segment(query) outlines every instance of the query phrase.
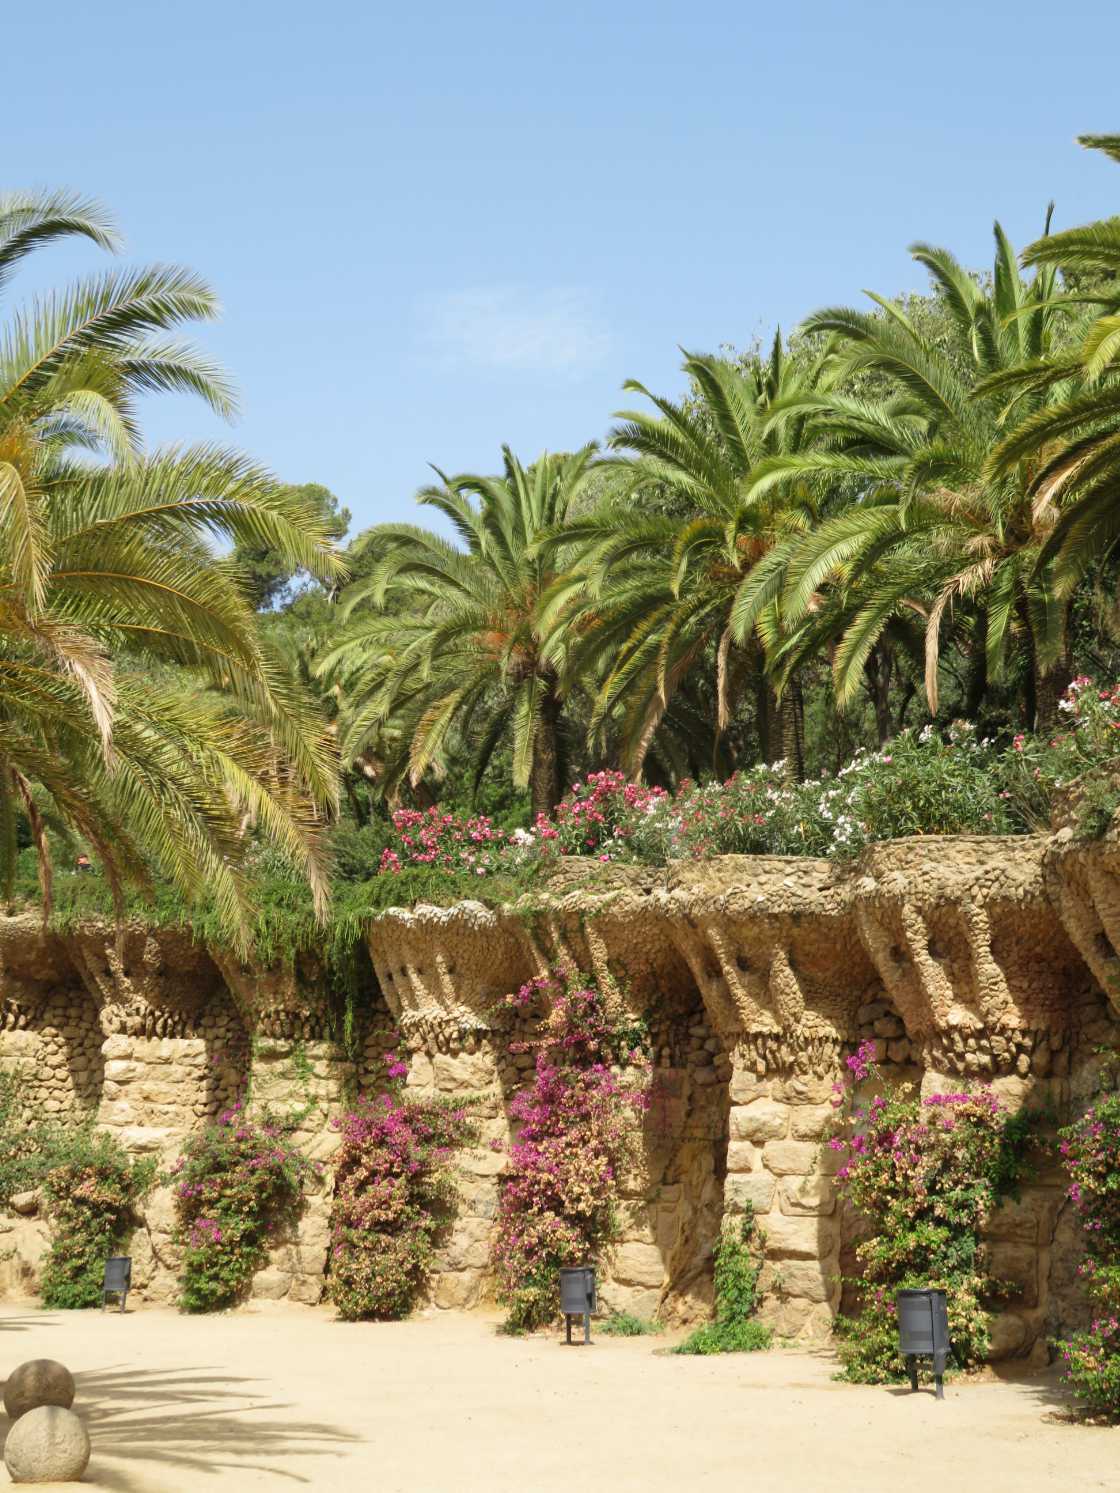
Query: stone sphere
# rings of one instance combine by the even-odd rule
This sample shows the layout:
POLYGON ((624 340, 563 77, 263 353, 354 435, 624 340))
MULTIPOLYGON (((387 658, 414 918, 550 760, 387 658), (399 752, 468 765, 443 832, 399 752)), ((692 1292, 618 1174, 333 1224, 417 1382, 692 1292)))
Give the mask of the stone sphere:
POLYGON ((90 1456, 90 1441, 84 1425, 75 1412, 58 1406, 45 1405, 27 1411, 9 1431, 4 1448, 4 1461, 12 1481, 17 1484, 78 1481, 86 1470, 90 1456))
POLYGON ((4 1392, 4 1407, 10 1419, 15 1421, 32 1409, 43 1406, 54 1406, 69 1410, 75 1397, 75 1382, 69 1370, 59 1362, 47 1359, 37 1359, 20 1364, 8 1377, 4 1392))

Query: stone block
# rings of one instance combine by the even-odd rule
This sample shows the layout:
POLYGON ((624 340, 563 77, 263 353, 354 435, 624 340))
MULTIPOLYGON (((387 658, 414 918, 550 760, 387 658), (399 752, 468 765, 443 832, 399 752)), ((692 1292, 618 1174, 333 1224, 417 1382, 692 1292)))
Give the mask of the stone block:
POLYGON ((438 1054, 432 1060, 435 1087, 442 1092, 458 1092, 475 1091, 487 1088, 496 1081, 496 1070, 494 1062, 488 1055, 462 1053, 454 1055, 438 1054))
POLYGON ((794 1105, 819 1104, 828 1103, 832 1096, 832 1078, 795 1075, 773 1085, 772 1092, 775 1099, 794 1105))
POLYGON ((741 1067, 733 1067, 729 1083, 729 1095, 733 1104, 746 1104, 769 1095, 771 1086, 771 1079, 757 1075, 753 1072, 741 1067))
POLYGON ((818 1303, 835 1303, 839 1296, 840 1285, 838 1273, 817 1261, 802 1259, 790 1259, 779 1261, 768 1261, 758 1282, 763 1292, 775 1292, 787 1297, 818 1303))
POLYGON ((104 1067, 104 1079, 120 1083, 127 1083, 139 1077, 144 1072, 144 1066, 137 1062, 122 1058, 114 1058, 106 1061, 104 1067))
POLYGON ((818 1143, 805 1141, 790 1141, 775 1140, 767 1142, 763 1149, 763 1164, 774 1175, 807 1175, 815 1170, 820 1147, 818 1143))
POLYGON ((991 1344, 987 1360, 994 1362, 1013 1357, 1022 1352, 1027 1342, 1027 1324, 1018 1313, 1004 1311, 995 1316, 991 1325, 991 1344))
POLYGON ((1039 1259, 1036 1249, 1029 1245, 1013 1242, 997 1241, 991 1245, 989 1251, 990 1273, 998 1281, 1008 1283, 1012 1288, 1012 1298, 1017 1304, 1027 1307, 1035 1306, 1038 1301, 1038 1281, 1039 1259))
POLYGON ((836 1111, 830 1103, 822 1105, 800 1105, 791 1107, 791 1137, 796 1140, 820 1140, 836 1118, 836 1111))
POLYGON ((828 1178, 817 1175, 809 1176, 788 1177, 781 1185, 781 1212, 793 1216, 829 1215, 834 1212, 836 1201, 832 1183, 828 1178))
POLYGON ((450 1310, 466 1310, 476 1305, 480 1294, 481 1284, 478 1272, 446 1272, 437 1276, 434 1284, 433 1301, 438 1308, 450 1310))
POLYGON ((739 1173, 753 1171, 758 1153, 758 1148, 752 1143, 747 1141, 733 1140, 728 1143, 727 1154, 727 1172, 732 1173, 739 1173))
POLYGON ((277 1300, 286 1297, 292 1284, 292 1277, 289 1272, 271 1268, 267 1268, 254 1274, 251 1285, 251 1296, 258 1299, 277 1300))
POLYGON ((835 1218, 804 1216, 788 1216, 774 1211, 766 1217, 763 1224, 766 1240, 767 1255, 774 1258, 787 1257, 821 1261, 833 1253, 838 1241, 839 1231, 835 1218))
POLYGON ((645 1243, 628 1243, 618 1246, 613 1252, 610 1271, 613 1278, 624 1284, 649 1287, 661 1287, 665 1278, 665 1267, 661 1253, 656 1245, 645 1243))
POLYGON ((309 1305, 316 1305, 322 1300, 325 1289, 324 1278, 320 1275, 300 1275, 293 1278, 289 1294, 290 1300, 309 1305))
MULTIPOLYGON (((625 1285, 608 1278, 604 1280, 598 1293, 598 1302, 600 1315, 618 1312, 630 1313, 645 1320, 653 1320, 657 1313, 660 1303, 660 1293, 658 1289, 625 1285)), ((594 1324, 591 1332, 594 1338, 594 1324)))
POLYGON ((732 1107, 729 1118, 730 1135, 735 1139, 761 1143, 782 1138, 787 1134, 789 1123, 789 1111, 787 1107, 767 1099, 758 1099, 746 1105, 732 1107))
POLYGON ((1062 1193, 1030 1189, 1019 1200, 1005 1202, 988 1220, 985 1230, 987 1238, 1027 1243, 1047 1242, 1051 1238, 1062 1199, 1062 1193))
POLYGON ((725 1179, 724 1190, 725 1206, 729 1209, 742 1209, 748 1202, 757 1214, 766 1214, 772 1205, 777 1185, 772 1176, 760 1172, 752 1174, 731 1174, 725 1179))
POLYGON ((503 1171, 507 1159, 504 1152, 495 1152, 487 1148, 473 1148, 459 1153, 456 1159, 460 1170, 472 1176, 481 1177, 495 1177, 503 1171))
POLYGON ((181 1130, 165 1127, 157 1127, 129 1125, 120 1130, 117 1138, 127 1151, 146 1154, 157 1153, 178 1142, 181 1136, 181 1130))

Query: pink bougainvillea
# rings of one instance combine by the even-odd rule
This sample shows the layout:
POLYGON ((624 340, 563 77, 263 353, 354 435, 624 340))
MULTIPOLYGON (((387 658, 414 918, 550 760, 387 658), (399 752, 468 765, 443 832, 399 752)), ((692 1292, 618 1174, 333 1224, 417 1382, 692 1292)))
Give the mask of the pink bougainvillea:
POLYGON ((874 1062, 875 1043, 865 1042, 846 1061, 848 1084, 836 1086, 842 1116, 829 1143, 839 1159, 836 1186, 868 1223, 869 1234, 855 1250, 864 1272, 855 1284, 862 1308, 857 1318, 839 1318, 840 1354, 848 1379, 876 1383, 902 1376, 904 1365, 899 1357, 893 1295, 901 1288, 940 1287, 947 1291, 951 1339, 964 1361, 982 1360, 990 1340, 989 1304, 998 1293, 998 1284, 990 1277, 980 1235, 984 1219, 1002 1196, 1013 1191, 1023 1170, 1022 1155, 1030 1121, 1009 1115, 991 1089, 932 1094, 921 1100, 906 1086, 889 1089, 874 1062), (873 1084, 879 1090, 869 1098, 856 1097, 855 1085, 873 1084))
MULTIPOLYGON (((455 1188, 449 1165, 453 1150, 474 1138, 467 1107, 403 1097, 394 1092, 372 1099, 360 1099, 350 1113, 336 1122, 342 1138, 335 1165, 335 1192, 331 1215, 330 1294, 344 1320, 398 1318, 408 1313, 428 1274, 437 1232, 454 1204, 455 1188)), ((407 1065, 389 1053, 388 1075, 394 1080, 407 1073, 407 1065)))
POLYGON ((513 1052, 536 1051, 532 1084, 514 1097, 509 1109, 519 1131, 509 1151, 508 1172, 501 1189, 493 1256, 501 1297, 509 1309, 509 1326, 517 1331, 544 1325, 556 1315, 558 1270, 563 1265, 585 1263, 616 1235, 616 1209, 622 1175, 636 1153, 640 1135, 636 1120, 648 1104, 648 1066, 637 1032, 621 1029, 607 1018, 599 992, 590 988, 569 988, 560 981, 541 977, 507 998, 511 1007, 526 1016, 544 1007, 541 1036, 512 1043, 513 1052))
POLYGON ((1120 1420, 1120 1095, 1113 1094, 1097 1101, 1076 1123, 1061 1132, 1060 1150, 1071 1175, 1068 1196, 1081 1219, 1085 1233, 1086 1257, 1080 1269, 1095 1311, 1088 1328, 1060 1344, 1064 1376, 1088 1413, 1113 1421, 1120 1420))
POLYGON ((191 1138, 170 1173, 177 1221, 177 1241, 183 1249, 180 1303, 185 1312, 220 1310, 236 1303, 244 1294, 254 1273, 265 1261, 270 1230, 297 1214, 304 1184, 315 1168, 291 1143, 288 1123, 266 1115, 259 1122, 248 1120, 239 1102, 221 1114, 217 1122, 191 1138))

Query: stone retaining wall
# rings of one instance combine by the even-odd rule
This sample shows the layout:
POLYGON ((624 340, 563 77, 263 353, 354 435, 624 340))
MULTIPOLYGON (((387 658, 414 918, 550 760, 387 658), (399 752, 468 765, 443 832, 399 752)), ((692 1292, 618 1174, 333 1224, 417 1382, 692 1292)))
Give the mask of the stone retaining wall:
MULTIPOLYGON (((828 1334, 859 1228, 835 1197, 825 1136, 845 1054, 869 1038, 887 1072, 926 1091, 989 1082, 1012 1107, 1029 1103, 1069 1115, 1107 1078, 1106 1054, 1120 1044, 1120 841, 1079 845, 1064 831, 1049 839, 928 838, 871 847, 853 867, 799 859, 731 857, 655 871, 567 863, 531 909, 490 909, 478 903, 388 911, 370 925, 369 944, 383 999, 367 1016, 353 1057, 331 1040, 323 971, 312 957, 287 970, 248 967, 195 945, 184 932, 85 928, 69 936, 45 934, 33 917, 0 918, 0 1067, 22 1069, 44 1114, 93 1116, 130 1150, 172 1161, 186 1136, 248 1089, 250 1104, 298 1113, 300 1145, 324 1166, 297 1230, 278 1240, 254 1293, 314 1303, 324 1293, 335 1120, 353 1093, 380 1089, 387 1052, 408 1056, 410 1092, 473 1098, 480 1140, 458 1158, 461 1202, 437 1257, 430 1294, 437 1307, 469 1308, 489 1298, 488 1256, 514 1092, 529 1078, 530 1058, 509 1052, 511 1029, 501 996, 542 971, 566 966, 595 981, 616 1014, 645 1022, 655 1067, 640 1167, 624 1182, 620 1239, 602 1269, 603 1304, 684 1322, 703 1318, 711 1303, 711 1250, 725 1212, 751 1203, 767 1236, 766 1314, 782 1335, 814 1341, 828 1334)), ((989 1226, 993 1268, 1017 1290, 996 1325, 997 1354, 1040 1357, 1047 1337, 1079 1320, 1078 1236, 1058 1172, 1043 1175, 989 1226)), ((140 1299, 172 1300, 177 1272, 169 1194, 156 1191, 132 1247, 140 1299)), ((32 1282, 45 1231, 24 1202, 25 1216, 0 1220, 0 1290, 23 1293, 32 1282)))

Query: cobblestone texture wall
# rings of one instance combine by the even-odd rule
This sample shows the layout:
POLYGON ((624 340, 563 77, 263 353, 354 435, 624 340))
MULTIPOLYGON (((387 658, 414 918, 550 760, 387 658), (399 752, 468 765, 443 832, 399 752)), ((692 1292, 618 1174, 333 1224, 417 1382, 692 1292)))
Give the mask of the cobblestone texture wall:
MULTIPOLYGON (((469 1308, 489 1299, 488 1257, 514 1092, 528 1079, 531 1057, 509 1052, 510 1031, 500 998, 532 975, 561 966, 584 971, 621 1017, 642 1018, 651 1034, 654 1079, 639 1168, 624 1183, 620 1238, 600 1272, 603 1305, 685 1322, 711 1309, 711 1251, 725 1213, 751 1203, 767 1235, 766 1314, 784 1337, 821 1340, 842 1300, 841 1277, 851 1274, 859 1224, 836 1199, 824 1136, 845 1054, 869 1038, 887 1072, 926 1091, 989 1083, 1014 1107, 1028 1102, 1068 1115, 1105 1081, 1107 1051, 1120 1047, 1120 839, 1080 846, 1065 830, 1050 839, 919 839, 872 847, 852 868, 805 860, 730 857, 658 871, 598 866, 592 890, 576 864, 563 865, 544 908, 491 910, 479 903, 389 911, 372 924, 368 940, 384 1001, 370 1014, 353 1058, 330 1038, 323 972, 313 958, 283 970, 253 968, 194 945, 185 933, 84 928, 69 936, 46 934, 32 917, 0 918, 0 1068, 22 1070, 44 1115, 94 1117, 132 1151, 171 1162, 186 1136, 248 1089, 251 1105, 296 1114, 299 1144, 324 1167, 296 1230, 277 1240, 254 1294, 314 1303, 324 1295, 335 1119, 355 1092, 378 1092, 390 1051, 409 1058, 409 1092, 473 1098, 479 1121, 479 1143, 458 1156, 460 1207, 438 1251, 430 1298, 439 1308, 469 1308)), ((988 1225, 993 1269, 1016 1288, 995 1326, 997 1356, 1043 1357, 1047 1338, 1079 1321, 1078 1240, 1059 1171, 1046 1172, 988 1225)), ((156 1191, 132 1246, 140 1299, 173 1300, 177 1267, 169 1194, 156 1191)), ((33 1285, 45 1231, 26 1199, 21 1215, 0 1219, 0 1290, 23 1294, 33 1285)))

